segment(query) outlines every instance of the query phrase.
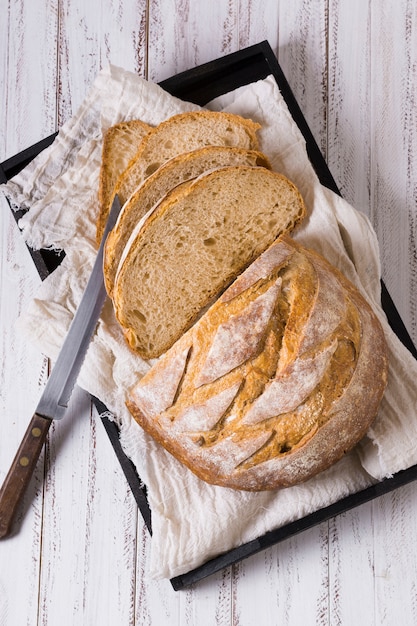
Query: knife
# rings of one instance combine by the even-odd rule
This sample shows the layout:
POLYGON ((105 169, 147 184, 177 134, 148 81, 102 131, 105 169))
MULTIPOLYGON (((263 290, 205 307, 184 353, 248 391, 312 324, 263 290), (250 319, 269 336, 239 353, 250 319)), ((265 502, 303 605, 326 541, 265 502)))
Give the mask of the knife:
POLYGON ((60 419, 64 416, 93 333, 96 327, 106 296, 103 274, 103 254, 106 237, 115 224, 120 208, 119 197, 115 196, 95 262, 84 293, 41 397, 6 477, 0 491, 0 539, 11 534, 15 514, 30 482, 48 432, 53 419, 60 419))

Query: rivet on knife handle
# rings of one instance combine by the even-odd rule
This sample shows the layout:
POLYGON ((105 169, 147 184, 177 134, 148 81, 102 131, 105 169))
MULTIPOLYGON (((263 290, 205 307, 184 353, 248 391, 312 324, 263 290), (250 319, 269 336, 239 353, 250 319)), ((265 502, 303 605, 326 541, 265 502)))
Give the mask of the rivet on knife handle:
POLYGON ((11 532, 12 526, 19 504, 22 500, 29 484, 49 430, 52 420, 41 416, 35 413, 31 420, 7 475, 0 490, 0 538, 7 537, 11 532))

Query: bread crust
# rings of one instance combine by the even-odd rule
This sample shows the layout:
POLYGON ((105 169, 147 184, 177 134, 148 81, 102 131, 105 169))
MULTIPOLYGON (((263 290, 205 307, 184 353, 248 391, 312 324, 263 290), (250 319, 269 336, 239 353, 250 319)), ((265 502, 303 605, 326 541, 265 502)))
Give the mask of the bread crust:
POLYGON ((112 126, 104 133, 102 151, 102 162, 100 170, 98 195, 99 211, 96 224, 96 242, 98 247, 100 245, 112 200, 114 196, 114 187, 120 175, 127 165, 131 157, 136 153, 140 143, 147 133, 151 130, 152 127, 140 120, 132 120, 121 122, 112 126))
POLYGON ((127 406, 141 427, 200 478, 209 483, 235 489, 255 491, 285 488, 305 481, 337 462, 363 438, 375 418, 387 383, 388 369, 386 342, 380 322, 363 296, 341 273, 318 254, 299 245, 285 235, 257 259, 225 292, 194 326, 182 336, 129 393, 127 406))

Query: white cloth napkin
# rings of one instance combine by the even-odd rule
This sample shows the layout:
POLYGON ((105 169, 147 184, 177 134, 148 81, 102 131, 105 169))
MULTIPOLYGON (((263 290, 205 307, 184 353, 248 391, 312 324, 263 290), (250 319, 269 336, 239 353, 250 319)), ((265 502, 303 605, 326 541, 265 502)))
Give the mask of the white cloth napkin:
MULTIPOLYGON (((147 486, 153 529, 150 575, 155 578, 172 577, 188 571, 217 555, 340 499, 417 462, 417 423, 415 419, 417 363, 392 332, 381 309, 379 253, 375 234, 367 218, 320 184, 307 156, 303 137, 290 115, 274 79, 270 77, 218 98, 208 108, 235 112, 261 123, 260 143, 275 169, 284 173, 298 186, 306 202, 308 217, 293 235, 296 239, 321 253, 353 282, 367 298, 380 318, 388 341, 390 362, 389 383, 375 423, 361 444, 332 468, 302 485, 275 492, 247 493, 211 486, 201 481, 146 435, 131 417, 124 405, 126 391, 151 366, 132 354, 125 345, 110 303, 106 304, 81 372, 79 384, 106 404, 120 426, 122 447, 134 463, 147 486)), ((170 96, 158 86, 112 65, 101 72, 78 112, 61 130, 54 143, 3 188, 14 205, 31 208, 20 223, 26 241, 34 247, 65 248, 66 256, 61 266, 43 282, 29 309, 17 322, 20 329, 48 356, 55 359, 80 299, 95 257, 94 243, 97 188, 103 129, 121 120, 137 118, 154 125, 175 113, 199 108, 170 96)))

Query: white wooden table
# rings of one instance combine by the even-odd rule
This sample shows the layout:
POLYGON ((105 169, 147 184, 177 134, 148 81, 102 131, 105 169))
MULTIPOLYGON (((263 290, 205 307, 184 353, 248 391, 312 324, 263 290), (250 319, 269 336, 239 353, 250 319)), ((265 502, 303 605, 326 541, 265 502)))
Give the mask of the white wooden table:
MULTIPOLYGON (((370 217, 380 240, 383 278, 415 343, 417 337, 417 3, 411 0, 91 0, 0 0, 0 162, 58 129, 75 111, 100 69, 110 61, 155 81, 266 39, 272 46, 344 197, 370 217)), ((352 510, 223 571, 189 589, 175 593, 167 581, 153 582, 147 574, 150 539, 106 434, 86 394, 77 390, 67 418, 53 427, 19 518, 19 534, 0 542, 0 626, 43 625, 53 626, 212 625, 413 625, 417 624, 417 484, 411 484, 352 510)), ((0 309, 1 365, 0 394, 0 481, 4 477, 47 377, 47 361, 22 340, 13 324, 34 294, 40 281, 13 219, 1 201, 0 309)))

